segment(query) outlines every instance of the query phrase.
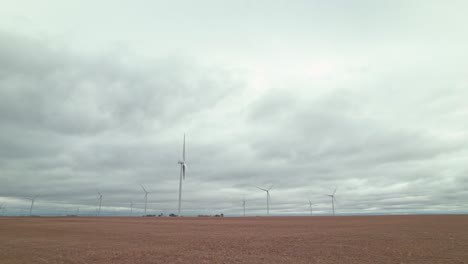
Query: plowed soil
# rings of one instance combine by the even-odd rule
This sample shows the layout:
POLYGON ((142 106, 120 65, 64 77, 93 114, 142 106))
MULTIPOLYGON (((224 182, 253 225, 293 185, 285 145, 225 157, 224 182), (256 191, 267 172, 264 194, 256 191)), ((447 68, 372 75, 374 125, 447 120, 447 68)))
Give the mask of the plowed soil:
POLYGON ((257 217, 235 218, 162 218, 70 217, 66 218, 24 217, 20 218, 6 217, 0 218, 0 263, 139 263, 323 263, 355 263, 359 264, 372 263, 468 263, 468 216, 370 216, 350 217, 339 216, 335 217, 257 217))

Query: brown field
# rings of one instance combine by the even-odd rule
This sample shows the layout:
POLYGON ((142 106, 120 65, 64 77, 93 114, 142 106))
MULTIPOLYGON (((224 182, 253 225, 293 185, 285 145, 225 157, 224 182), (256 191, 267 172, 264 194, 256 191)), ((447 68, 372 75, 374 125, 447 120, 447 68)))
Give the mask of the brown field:
POLYGON ((468 216, 363 216, 361 217, 259 217, 237 218, 126 218, 108 217, 94 218, 90 217, 48 218, 44 217, 30 218, 0 218, 0 264, 17 263, 361 263, 468 263, 468 216))

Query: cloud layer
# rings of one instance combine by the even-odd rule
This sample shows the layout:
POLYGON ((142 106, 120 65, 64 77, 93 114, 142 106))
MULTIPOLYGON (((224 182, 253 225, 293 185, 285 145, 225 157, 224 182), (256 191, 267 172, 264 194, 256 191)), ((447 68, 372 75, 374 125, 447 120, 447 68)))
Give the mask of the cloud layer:
MULTIPOLYGON (((66 27, 53 28, 45 34, 53 37, 27 33, 5 22, 0 28, 0 202, 6 204, 6 215, 28 214, 30 202, 26 198, 36 195, 35 214, 61 214, 74 212, 80 207, 80 214, 94 214, 98 191, 103 194, 103 214, 128 214, 131 200, 136 214, 142 214, 144 193, 139 185, 143 184, 149 191, 150 213, 175 212, 177 204, 179 171, 177 163, 181 155, 183 134, 187 135, 187 179, 184 183, 183 206, 186 215, 221 213, 228 215, 241 215, 244 196, 248 215, 265 215, 266 196, 254 186, 267 187, 273 184, 271 213, 281 215, 307 214, 309 198, 317 214, 329 214, 331 210, 328 195, 337 186, 337 212, 344 214, 377 213, 466 213, 468 194, 468 124, 468 56, 462 47, 468 42, 467 33, 458 23, 463 20, 454 7, 436 5, 443 10, 452 12, 451 19, 424 6, 416 17, 427 19, 434 29, 419 28, 420 22, 408 17, 408 8, 389 7, 383 18, 358 15, 365 10, 376 8, 369 4, 336 7, 302 4, 302 8, 323 9, 353 23, 335 22, 340 34, 329 36, 325 34, 332 26, 314 26, 322 31, 320 41, 309 47, 303 45, 319 38, 309 33, 307 16, 301 13, 281 15, 281 8, 275 5, 267 6, 272 15, 264 20, 232 7, 235 15, 219 22, 228 31, 246 37, 245 41, 229 39, 234 42, 211 47, 208 40, 188 39, 179 53, 159 47, 150 55, 145 44, 132 44, 138 37, 123 28, 122 34, 128 38, 124 46, 112 46, 114 39, 95 39, 96 47, 109 47, 92 49, 80 42, 69 44, 77 35, 65 35, 65 41, 53 34, 64 34, 66 27), (256 35, 235 26, 242 13, 248 18, 256 35), (386 18, 408 18, 407 22, 390 23, 386 18), (262 51, 257 49, 256 41, 271 43, 262 51), (276 28, 275 19, 284 16, 285 25, 276 28), (439 29, 444 25, 452 28, 450 32, 439 29), (291 33, 290 43, 284 42, 291 33)), ((205 34, 204 28, 194 25, 194 32, 205 34)), ((201 16, 203 11, 191 7, 190 11, 201 16)), ((208 15, 206 19, 214 22, 217 16, 208 15)), ((301 8, 289 7, 298 12, 301 8)))

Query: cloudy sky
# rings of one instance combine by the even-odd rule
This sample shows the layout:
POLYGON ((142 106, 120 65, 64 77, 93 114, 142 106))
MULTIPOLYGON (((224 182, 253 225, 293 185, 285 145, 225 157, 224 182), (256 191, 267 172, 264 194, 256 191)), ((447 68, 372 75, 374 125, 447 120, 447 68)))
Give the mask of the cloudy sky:
POLYGON ((118 1, 10 1, 0 0, 0 204, 4 203, 6 215, 28 214, 30 203, 26 198, 37 195, 34 214, 64 214, 80 210, 80 214, 95 214, 98 190, 103 194, 103 215, 129 214, 130 201, 134 203, 134 214, 142 214, 144 194, 139 185, 143 184, 149 191, 149 213, 177 212, 179 169, 177 162, 181 157, 183 136, 186 132, 188 172, 183 187, 183 211, 185 215, 223 213, 227 215, 241 215, 244 196, 248 215, 265 215, 266 194, 254 187, 274 186, 271 192, 271 213, 279 215, 308 214, 310 198, 317 214, 331 214, 330 198, 325 196, 337 187, 337 214, 382 213, 468 213, 468 22, 466 1, 270 1, 118 1))

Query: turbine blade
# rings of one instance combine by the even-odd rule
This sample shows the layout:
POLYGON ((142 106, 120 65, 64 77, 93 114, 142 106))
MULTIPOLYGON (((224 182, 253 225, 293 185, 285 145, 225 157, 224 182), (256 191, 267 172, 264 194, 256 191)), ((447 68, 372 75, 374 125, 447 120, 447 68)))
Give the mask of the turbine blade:
POLYGON ((180 176, 183 177, 183 163, 180 163, 181 167, 180 168, 180 176))
POLYGON ((336 187, 333 193, 333 196, 336 192, 337 188, 336 187))
POLYGON ((185 181, 185 177, 186 167, 185 162, 183 165, 182 163, 182 168, 181 168, 183 171, 183 178, 185 181))
POLYGON ((255 186, 257 188, 264 191, 268 191, 268 190, 255 186))
POLYGON ((184 132, 184 136, 183 149, 183 160, 185 163, 185 134, 184 132))
POLYGON ((272 184, 268 190, 271 190, 272 189, 274 185, 272 184))
POLYGON ((141 183, 140 185, 145 193, 149 193, 147 191, 141 183))

